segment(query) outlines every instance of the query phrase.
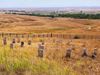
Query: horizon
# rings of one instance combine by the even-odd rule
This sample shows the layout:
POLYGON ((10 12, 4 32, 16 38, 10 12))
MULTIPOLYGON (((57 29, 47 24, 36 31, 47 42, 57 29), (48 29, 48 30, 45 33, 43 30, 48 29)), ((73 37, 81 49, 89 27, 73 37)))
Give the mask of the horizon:
POLYGON ((98 6, 87 7, 89 6, 85 6, 83 7, 0 7, 0 9, 42 9, 40 8, 44 9, 53 8, 59 8, 57 9, 62 8, 80 8, 84 9, 89 8, 94 9, 95 8, 100 9, 100 6, 96 7, 98 6))

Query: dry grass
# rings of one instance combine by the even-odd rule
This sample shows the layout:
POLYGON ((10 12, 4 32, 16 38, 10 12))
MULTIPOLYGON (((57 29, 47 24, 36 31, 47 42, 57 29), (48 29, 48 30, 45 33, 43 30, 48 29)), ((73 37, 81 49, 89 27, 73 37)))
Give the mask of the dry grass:
POLYGON ((71 58, 69 59, 64 58, 64 57, 66 53, 66 49, 71 46, 68 45, 69 40, 67 39, 48 38, 30 38, 32 41, 32 45, 27 45, 27 40, 29 39, 23 38, 22 40, 26 41, 25 44, 26 45, 22 48, 21 48, 19 43, 17 43, 14 45, 14 49, 10 49, 9 46, 10 41, 11 43, 11 38, 9 38, 8 44, 6 46, 2 46, 2 44, 1 37, 0 42, 1 40, 0 47, 0 74, 2 75, 2 73, 7 73, 6 75, 38 75, 42 74, 40 75, 99 75, 100 73, 100 58, 99 60, 100 55, 100 51, 98 51, 98 54, 96 59, 94 59, 94 60, 89 57, 83 58, 81 57, 81 53, 82 45, 85 41, 88 49, 88 53, 90 57, 92 52, 93 52, 93 48, 96 46, 100 47, 99 44, 100 44, 99 40, 74 40, 70 43, 73 44, 75 46, 75 50, 73 50, 71 58), (45 49, 44 58, 42 59, 38 58, 37 55, 38 44, 41 39, 45 41, 45 49), (91 44, 92 42, 92 46, 91 44))
POLYGON ((25 33, 29 32, 27 33, 32 33, 36 32, 37 33, 44 32, 42 33, 46 32, 44 33, 49 32, 53 32, 53 33, 57 32, 62 33, 62 32, 64 33, 68 32, 69 33, 87 33, 96 34, 100 32, 100 24, 99 20, 94 20, 90 19, 92 20, 84 19, 80 19, 64 18, 59 18, 51 19, 47 17, 48 18, 42 17, 27 16, 23 15, 25 16, 18 15, 4 14, 0 14, 0 32, 12 32, 23 33, 27 32, 25 33), (87 28, 89 26, 93 27, 92 28, 92 30, 88 31, 87 28))
MULTIPOLYGON (((87 49, 88 47, 88 53, 90 57, 92 52, 95 46, 99 48, 100 48, 100 40, 87 40, 83 39, 77 40, 72 40, 74 41, 70 43, 75 46, 75 50, 73 50, 71 58, 69 59, 64 58, 65 54, 66 54, 66 50, 69 46, 68 44, 69 40, 68 39, 54 38, 29 38, 30 39, 32 40, 32 44, 31 46, 27 45, 28 38, 25 38, 20 39, 24 41, 25 41, 25 45, 22 49, 19 45, 21 44, 17 43, 14 45, 14 49, 10 49, 9 46, 10 43, 13 37, 6 37, 10 39, 8 39, 8 44, 5 46, 2 45, 2 39, 0 36, 0 75, 100 75, 100 52, 98 49, 98 54, 96 59, 94 60, 89 57, 83 58, 81 56, 81 51, 82 47, 81 47, 84 42, 85 42, 87 49), (41 39, 43 39, 45 42, 45 49, 44 58, 42 59, 38 58, 37 55, 37 50, 38 44, 41 39)), ((46 33, 50 32, 55 33, 64 33, 83 34, 93 34, 98 35, 100 32, 100 24, 99 20, 78 19, 66 18, 57 18, 53 19, 41 17, 28 16, 14 15, 0 14, 0 32, 4 32, 23 33, 46 33), (93 28, 90 30, 88 30, 87 27, 90 26, 93 28)))

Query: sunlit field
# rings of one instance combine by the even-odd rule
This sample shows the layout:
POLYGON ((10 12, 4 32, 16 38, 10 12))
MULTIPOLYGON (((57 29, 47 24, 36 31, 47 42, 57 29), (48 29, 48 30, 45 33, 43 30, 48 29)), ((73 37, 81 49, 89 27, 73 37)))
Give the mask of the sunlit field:
POLYGON ((18 38, 14 37, 7 37, 7 45, 3 45, 3 40, 1 40, 5 37, 0 37, 0 75, 100 75, 100 52, 98 49, 97 56, 95 59, 90 58, 94 48, 97 47, 99 50, 100 44, 100 40, 95 40, 97 39, 92 40, 78 39, 71 39, 53 38, 55 37, 49 38, 33 38, 28 37, 20 38, 20 41, 25 41, 24 42, 24 47, 20 47, 20 42, 19 43, 17 42, 18 38), (38 45, 40 42, 40 40, 43 40, 44 42, 44 48, 45 46, 44 53, 44 57, 42 58, 38 57, 38 45), (82 45, 85 44, 87 49, 88 49, 88 57, 81 57, 82 53, 82 45), (65 57, 67 49, 68 47, 69 49, 72 45, 74 48, 71 55, 71 58, 67 58, 65 57), (15 46, 12 48, 10 48, 10 43, 11 43, 13 38, 17 39, 16 40, 16 43, 12 44, 15 46), (32 44, 30 45, 28 45, 28 40, 31 40, 32 42, 32 44))
POLYGON ((56 18, 45 17, 41 17, 21 15, 1 14, 0 15, 0 75, 100 75, 100 34, 99 36, 100 30, 100 21, 95 19, 80 19, 66 18, 54 17, 56 18), (39 51, 38 53, 39 47, 40 42, 41 44, 41 40, 44 44, 43 57, 39 57, 39 51), (83 46, 85 45, 87 52, 88 55, 86 57, 82 57, 83 50, 83 46), (67 58, 66 55, 69 48, 71 48, 72 49, 71 56, 70 58, 67 58), (95 48, 97 48, 97 54, 95 58, 93 60, 92 55, 93 53, 95 48), (7 44, 5 46, 4 43, 4 39, 6 36, 6 40, 7 44), (24 43, 23 47, 21 47, 21 42, 25 42, 24 43), (13 39, 15 39, 15 43, 12 43, 13 39), (29 41, 31 41, 31 43, 29 46, 29 41), (22 35, 26 35, 24 36, 22 38, 22 35), (36 36, 32 36, 35 35, 36 33, 36 36), (18 36, 15 35, 19 34, 18 35, 18 36), (42 37, 40 36, 41 34, 42 36, 42 37), (13 46, 10 45, 12 44, 13 46), (51 35, 52 33, 52 37, 51 35), (67 36, 68 34, 68 38, 67 36), (20 42, 19 40, 20 38, 20 42))

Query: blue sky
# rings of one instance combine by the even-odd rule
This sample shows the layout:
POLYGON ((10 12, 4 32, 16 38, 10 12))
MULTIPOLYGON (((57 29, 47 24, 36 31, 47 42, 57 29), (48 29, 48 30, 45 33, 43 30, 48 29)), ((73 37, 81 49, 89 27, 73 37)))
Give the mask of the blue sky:
POLYGON ((26 7, 100 7, 100 0, 0 0, 0 8, 5 8, 9 7, 7 8, 12 7, 18 7, 16 8, 23 7, 21 8, 26 7))

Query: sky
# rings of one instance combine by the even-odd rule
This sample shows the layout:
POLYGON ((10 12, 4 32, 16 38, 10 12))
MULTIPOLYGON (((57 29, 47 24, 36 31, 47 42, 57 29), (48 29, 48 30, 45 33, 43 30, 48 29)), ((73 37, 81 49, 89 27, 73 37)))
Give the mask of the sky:
POLYGON ((100 7, 100 0, 0 0, 0 8, 20 8, 33 7, 100 7))

